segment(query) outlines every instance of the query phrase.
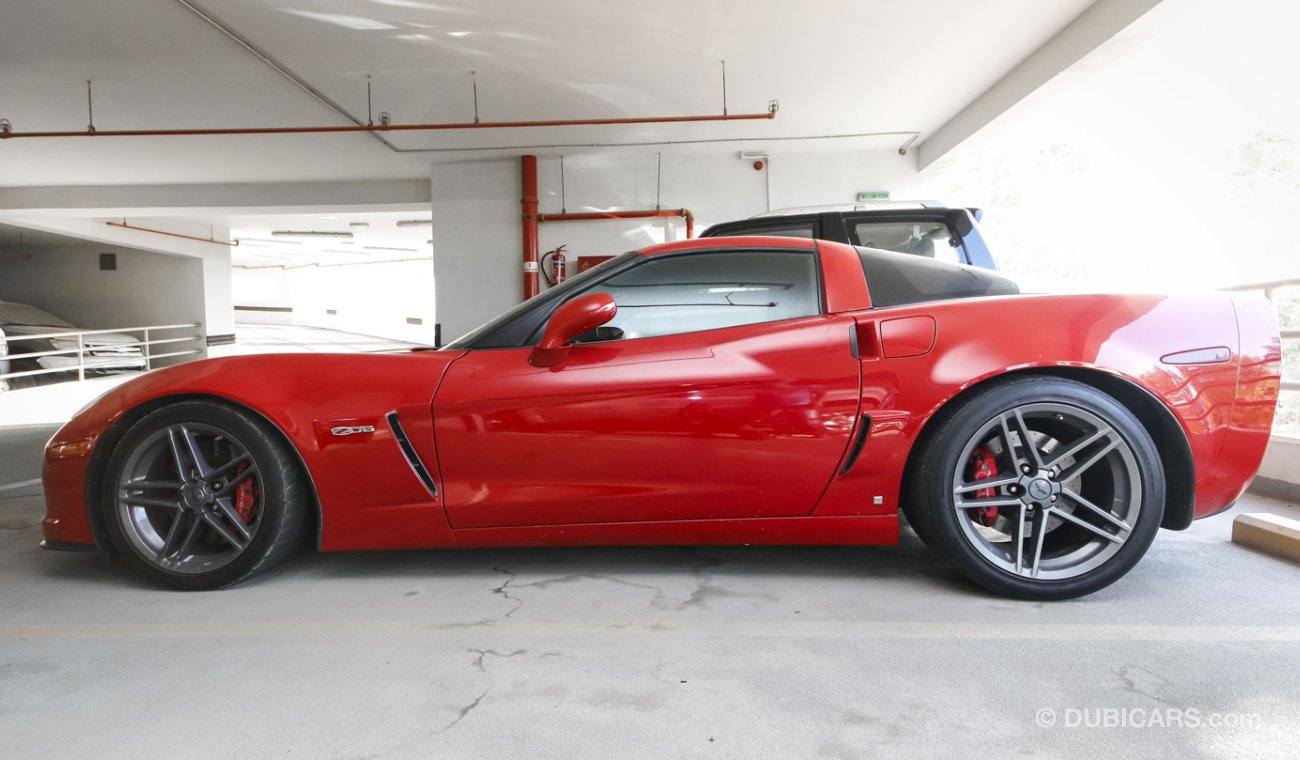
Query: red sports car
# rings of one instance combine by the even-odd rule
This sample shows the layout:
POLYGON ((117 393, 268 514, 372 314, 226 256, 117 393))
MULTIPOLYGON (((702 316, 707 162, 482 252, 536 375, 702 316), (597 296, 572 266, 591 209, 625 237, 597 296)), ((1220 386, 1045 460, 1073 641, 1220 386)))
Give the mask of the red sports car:
POLYGON ((228 586, 284 560, 308 533, 323 550, 610 544, 889 544, 898 541, 900 508, 923 541, 972 580, 1002 594, 1037 599, 1067 598, 1103 588, 1133 568, 1161 527, 1177 529, 1231 506, 1256 472, 1268 439, 1279 387, 1280 340, 1271 309, 1263 299, 1220 295, 1027 295, 997 272, 826 241, 744 237, 694 240, 625 253, 520 305, 443 348, 382 355, 266 355, 206 360, 155 371, 110 391, 75 416, 46 446, 46 547, 100 548, 161 583, 190 590, 228 586))

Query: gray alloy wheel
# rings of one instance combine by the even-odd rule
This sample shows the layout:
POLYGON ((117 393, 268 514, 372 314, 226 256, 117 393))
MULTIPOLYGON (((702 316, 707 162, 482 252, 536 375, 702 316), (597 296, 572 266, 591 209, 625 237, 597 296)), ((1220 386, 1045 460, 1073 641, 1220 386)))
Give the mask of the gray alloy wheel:
POLYGON ((118 477, 116 499, 117 515, 127 537, 143 558, 162 569, 183 574, 204 573, 225 566, 246 551, 260 526, 264 496, 259 472, 247 448, 226 430, 198 423, 176 423, 154 431, 131 450, 118 477))
POLYGON ((157 409, 136 422, 113 447, 106 471, 101 503, 106 531, 119 555, 133 569, 165 585, 186 590, 216 589, 234 584, 285 559, 299 543, 309 505, 307 480, 280 434, 264 420, 244 410, 215 401, 183 401, 157 409))
POLYGON ((1057 580, 1080 576, 1100 566, 1116 554, 1131 535, 1141 509, 1141 475, 1132 449, 1113 427, 1093 413, 1065 404, 1040 403, 1018 406, 987 421, 971 435, 952 474, 954 505, 964 537, 988 562, 1005 571, 1030 578, 1057 580), (982 470, 972 465, 980 448, 1010 465, 1009 470, 981 480, 975 477, 982 470))
POLYGON ((1095 387, 1059 377, 1023 376, 997 382, 977 390, 944 410, 927 428, 909 464, 903 509, 919 538, 966 577, 1000 594, 1029 599, 1064 599, 1095 592, 1128 573, 1148 549, 1164 516, 1165 484, 1159 453, 1151 436, 1130 410, 1095 387))

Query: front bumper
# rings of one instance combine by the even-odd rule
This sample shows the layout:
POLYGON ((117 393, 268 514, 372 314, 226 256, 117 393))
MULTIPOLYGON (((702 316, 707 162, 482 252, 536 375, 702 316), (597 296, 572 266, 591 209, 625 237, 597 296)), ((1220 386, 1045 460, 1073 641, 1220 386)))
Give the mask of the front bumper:
POLYGON ((87 510, 86 483, 93 447, 76 456, 55 456, 50 449, 62 443, 80 439, 79 431, 72 429, 74 423, 70 423, 55 435, 47 447, 42 472, 46 503, 46 515, 41 523, 45 541, 60 545, 67 544, 82 545, 94 549, 95 541, 87 510))

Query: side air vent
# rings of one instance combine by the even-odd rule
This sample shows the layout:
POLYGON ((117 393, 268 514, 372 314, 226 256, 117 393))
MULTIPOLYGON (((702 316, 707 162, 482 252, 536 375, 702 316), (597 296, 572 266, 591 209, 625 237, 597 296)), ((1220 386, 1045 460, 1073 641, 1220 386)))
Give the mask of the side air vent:
POLYGON ((415 450, 401 425, 397 412, 392 410, 385 416, 401 452, 419 481, 434 498, 438 497, 436 485, 431 475, 415 450))
POLYGON ((859 457, 863 449, 872 424, 872 418, 868 415, 863 415, 856 431, 849 454, 843 465, 839 471, 838 475, 842 476, 849 472, 859 457))

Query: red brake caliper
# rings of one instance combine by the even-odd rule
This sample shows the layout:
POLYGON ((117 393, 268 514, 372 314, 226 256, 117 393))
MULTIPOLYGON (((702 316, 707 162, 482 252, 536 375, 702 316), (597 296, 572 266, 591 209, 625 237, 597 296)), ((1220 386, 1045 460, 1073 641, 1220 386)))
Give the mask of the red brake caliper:
MULTIPOLYGON (((240 482, 235 491, 235 507, 240 516, 246 523, 250 521, 252 509, 255 503, 253 489, 252 478, 240 482)), ((247 468, 248 464, 241 464, 236 472, 241 476, 247 468)))
MULTIPOLYGON (((988 479, 997 475, 997 464, 991 451, 984 447, 979 447, 972 452, 971 462, 974 471, 973 480, 978 481, 988 479)), ((976 520, 983 526, 992 526, 998 515, 998 508, 994 506, 973 509, 976 520)), ((983 488, 975 492, 975 498, 991 498, 997 495, 997 488, 983 488)))

